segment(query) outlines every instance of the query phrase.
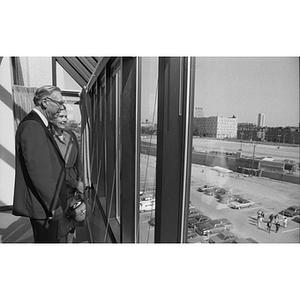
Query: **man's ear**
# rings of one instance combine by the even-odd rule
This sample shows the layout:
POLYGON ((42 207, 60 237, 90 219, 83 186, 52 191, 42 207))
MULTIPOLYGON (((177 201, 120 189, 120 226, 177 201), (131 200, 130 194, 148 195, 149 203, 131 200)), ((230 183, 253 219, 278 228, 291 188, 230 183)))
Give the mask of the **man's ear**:
POLYGON ((41 102, 41 107, 42 109, 46 109, 47 107, 46 101, 44 98, 41 102))

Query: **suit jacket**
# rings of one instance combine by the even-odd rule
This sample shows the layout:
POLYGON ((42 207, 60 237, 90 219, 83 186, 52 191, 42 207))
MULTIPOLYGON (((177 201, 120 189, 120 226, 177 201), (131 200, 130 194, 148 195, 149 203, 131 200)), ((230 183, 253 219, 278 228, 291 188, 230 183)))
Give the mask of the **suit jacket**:
POLYGON ((13 215, 24 216, 36 219, 46 219, 52 216, 52 211, 60 206, 64 206, 64 202, 67 201, 67 196, 65 178, 64 161, 56 144, 51 134, 37 113, 32 111, 22 120, 18 127, 16 134, 16 167, 13 207, 13 215))

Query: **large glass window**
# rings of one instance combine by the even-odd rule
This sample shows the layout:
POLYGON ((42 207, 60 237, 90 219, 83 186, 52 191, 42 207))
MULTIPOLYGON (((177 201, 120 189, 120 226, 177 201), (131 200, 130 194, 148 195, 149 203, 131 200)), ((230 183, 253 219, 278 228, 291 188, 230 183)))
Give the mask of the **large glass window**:
POLYGON ((139 62, 141 66, 140 97, 141 95, 141 124, 140 165, 140 235, 139 239, 140 243, 154 243, 155 209, 155 199, 156 163, 156 151, 157 111, 158 85, 158 58, 154 57, 144 57, 139 59, 139 62))
POLYGON ((193 154, 190 216, 189 221, 189 242, 224 242, 213 228, 215 222, 228 222, 223 226, 233 233, 232 239, 238 242, 279 243, 299 243, 299 216, 288 207, 299 207, 299 58, 262 57, 258 58, 217 57, 211 58, 203 58, 197 57, 196 69, 193 154), (272 220, 270 233, 266 224, 272 220), (203 225, 208 219, 217 220, 203 225))

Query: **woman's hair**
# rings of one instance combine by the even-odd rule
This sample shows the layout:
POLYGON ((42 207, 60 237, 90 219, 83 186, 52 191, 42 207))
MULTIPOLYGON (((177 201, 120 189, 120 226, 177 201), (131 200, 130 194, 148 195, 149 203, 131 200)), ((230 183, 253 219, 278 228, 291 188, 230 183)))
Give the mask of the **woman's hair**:
POLYGON ((63 104, 60 109, 59 111, 66 110, 67 110, 67 109, 65 105, 66 104, 63 104))
POLYGON ((67 111, 67 109, 64 103, 62 106, 61 104, 61 106, 55 115, 54 118, 58 117, 61 111, 67 111))
POLYGON ((58 87, 49 85, 45 85, 37 89, 35 93, 34 98, 33 100, 35 105, 38 106, 40 105, 42 99, 46 97, 50 97, 54 92, 58 92, 61 93, 61 89, 58 87))

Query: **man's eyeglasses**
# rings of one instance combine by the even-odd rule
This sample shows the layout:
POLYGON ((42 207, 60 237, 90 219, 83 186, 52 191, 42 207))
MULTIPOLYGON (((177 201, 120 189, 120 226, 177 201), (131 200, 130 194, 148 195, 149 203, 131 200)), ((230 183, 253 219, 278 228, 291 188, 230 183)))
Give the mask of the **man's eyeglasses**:
POLYGON ((57 105, 59 106, 60 109, 65 103, 65 101, 58 101, 53 99, 49 97, 45 97, 44 99, 47 99, 51 101, 57 105))

